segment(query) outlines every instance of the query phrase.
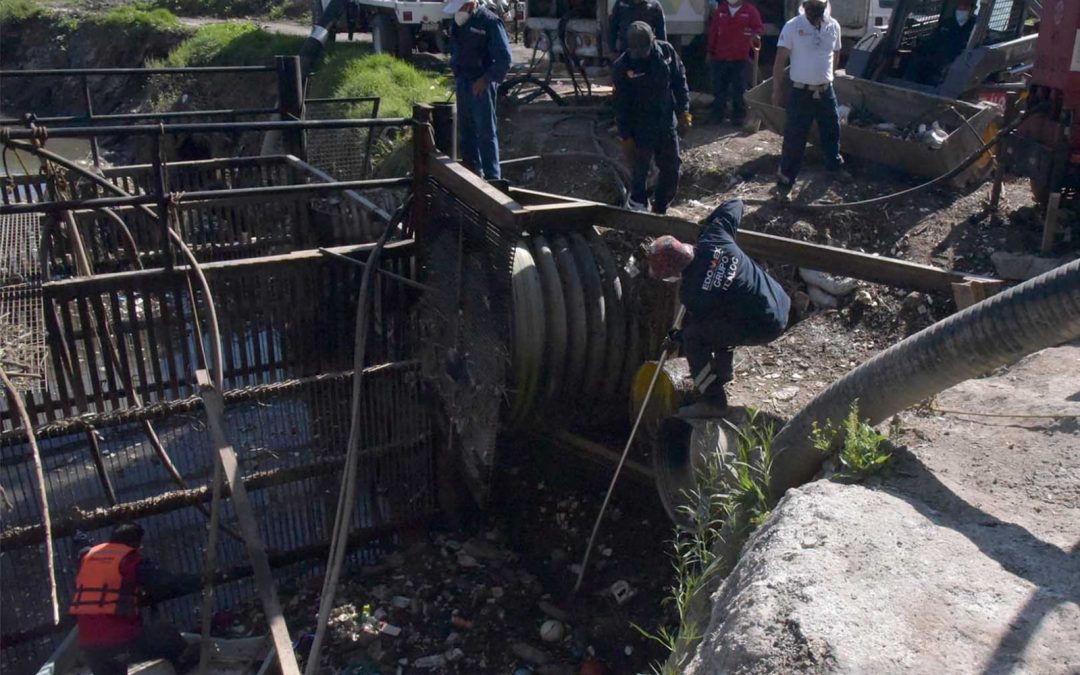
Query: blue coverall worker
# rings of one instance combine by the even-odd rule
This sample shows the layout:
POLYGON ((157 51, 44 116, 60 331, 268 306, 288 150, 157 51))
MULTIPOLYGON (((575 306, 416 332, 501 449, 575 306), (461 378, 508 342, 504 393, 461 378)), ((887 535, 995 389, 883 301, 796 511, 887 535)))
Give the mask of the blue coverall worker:
POLYGON ((681 278, 680 299, 686 310, 679 340, 701 399, 679 411, 682 417, 711 417, 719 414, 728 406, 724 385, 733 379, 733 359, 735 346, 765 344, 779 337, 787 326, 791 301, 780 285, 736 244, 736 235, 743 216, 744 206, 742 200, 730 200, 717 207, 706 220, 694 247, 666 234, 650 243, 647 256, 651 277, 663 279, 681 278))
POLYGON ((957 0, 954 12, 940 21, 935 31, 916 50, 904 71, 904 79, 921 84, 936 85, 940 83, 948 66, 965 50, 976 22, 976 17, 973 12, 974 4, 973 0, 957 0))
POLYGON ((653 160, 659 173, 652 202, 652 211, 664 214, 677 192, 681 164, 678 137, 690 127, 689 94, 684 67, 674 47, 667 42, 655 39, 650 26, 643 22, 634 22, 628 30, 628 48, 614 63, 612 71, 615 119, 624 154, 631 165, 632 181, 627 208, 645 210, 648 204, 647 180, 653 160))
POLYGON ((790 20, 781 29, 774 63, 772 105, 781 106, 785 68, 790 61, 790 86, 787 97, 785 124, 780 167, 777 177, 776 192, 781 201, 787 199, 801 167, 811 127, 816 121, 825 165, 829 171, 839 172, 843 166, 840 150, 840 125, 836 96, 833 88, 834 68, 838 62, 841 45, 841 31, 839 23, 826 13, 826 0, 804 0, 801 13, 790 20))
POLYGON ((654 35, 657 39, 666 41, 666 19, 662 8, 657 0, 618 0, 613 7, 609 19, 608 34, 608 44, 610 53, 617 56, 627 49, 627 30, 632 23, 639 21, 647 23, 652 29, 654 35))
POLYGON ((449 0, 444 7, 444 12, 455 17, 450 32, 451 48, 450 65, 455 78, 458 121, 459 150, 463 165, 490 181, 501 178, 496 115, 497 86, 505 78, 511 63, 510 47, 502 21, 495 13, 471 0, 449 0))

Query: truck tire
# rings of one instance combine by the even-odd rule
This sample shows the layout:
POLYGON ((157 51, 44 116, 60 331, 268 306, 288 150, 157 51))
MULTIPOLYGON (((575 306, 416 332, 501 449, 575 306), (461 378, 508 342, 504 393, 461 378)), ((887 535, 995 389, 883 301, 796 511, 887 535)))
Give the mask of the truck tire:
POLYGON ((373 41, 373 48, 376 54, 384 53, 398 56, 398 39, 399 35, 397 22, 394 16, 384 13, 379 13, 373 18, 371 29, 373 41))

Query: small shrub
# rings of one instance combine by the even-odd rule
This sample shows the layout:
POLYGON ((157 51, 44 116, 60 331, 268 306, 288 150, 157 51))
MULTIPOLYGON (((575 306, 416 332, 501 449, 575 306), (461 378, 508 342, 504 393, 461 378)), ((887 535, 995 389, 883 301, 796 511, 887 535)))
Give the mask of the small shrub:
POLYGON ((812 427, 811 438, 814 447, 822 452, 828 453, 837 452, 837 457, 843 469, 837 475, 844 477, 861 479, 877 473, 886 467, 893 458, 886 443, 888 437, 880 433, 859 416, 858 400, 854 400, 851 405, 849 412, 838 428, 829 420, 823 428, 815 422, 812 427))
POLYGON ((47 13, 47 10, 40 4, 34 0, 0 0, 0 21, 4 22, 15 21, 21 21, 36 17, 47 13))

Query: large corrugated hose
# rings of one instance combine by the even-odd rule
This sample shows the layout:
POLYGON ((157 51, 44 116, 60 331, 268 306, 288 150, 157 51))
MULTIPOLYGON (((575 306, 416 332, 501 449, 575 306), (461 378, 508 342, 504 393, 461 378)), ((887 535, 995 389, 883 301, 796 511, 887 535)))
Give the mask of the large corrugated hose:
POLYGON ((858 398, 860 415, 875 425, 896 413, 944 389, 1013 362, 1033 352, 1080 338, 1080 261, 1071 262, 966 309, 898 343, 847 374, 815 398, 782 429, 773 442, 777 449, 770 486, 777 499, 784 491, 813 479, 826 455, 810 446, 809 438, 813 422, 840 421, 847 414, 852 401, 858 398))

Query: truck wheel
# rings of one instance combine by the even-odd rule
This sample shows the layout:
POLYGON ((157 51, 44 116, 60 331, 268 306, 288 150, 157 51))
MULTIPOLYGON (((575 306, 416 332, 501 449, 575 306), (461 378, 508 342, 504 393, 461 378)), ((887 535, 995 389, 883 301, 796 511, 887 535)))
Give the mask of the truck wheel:
POLYGON ((384 53, 394 55, 398 55, 398 38, 397 21, 393 16, 381 13, 376 15, 372 21, 372 28, 373 48, 376 53, 380 54, 384 53))

